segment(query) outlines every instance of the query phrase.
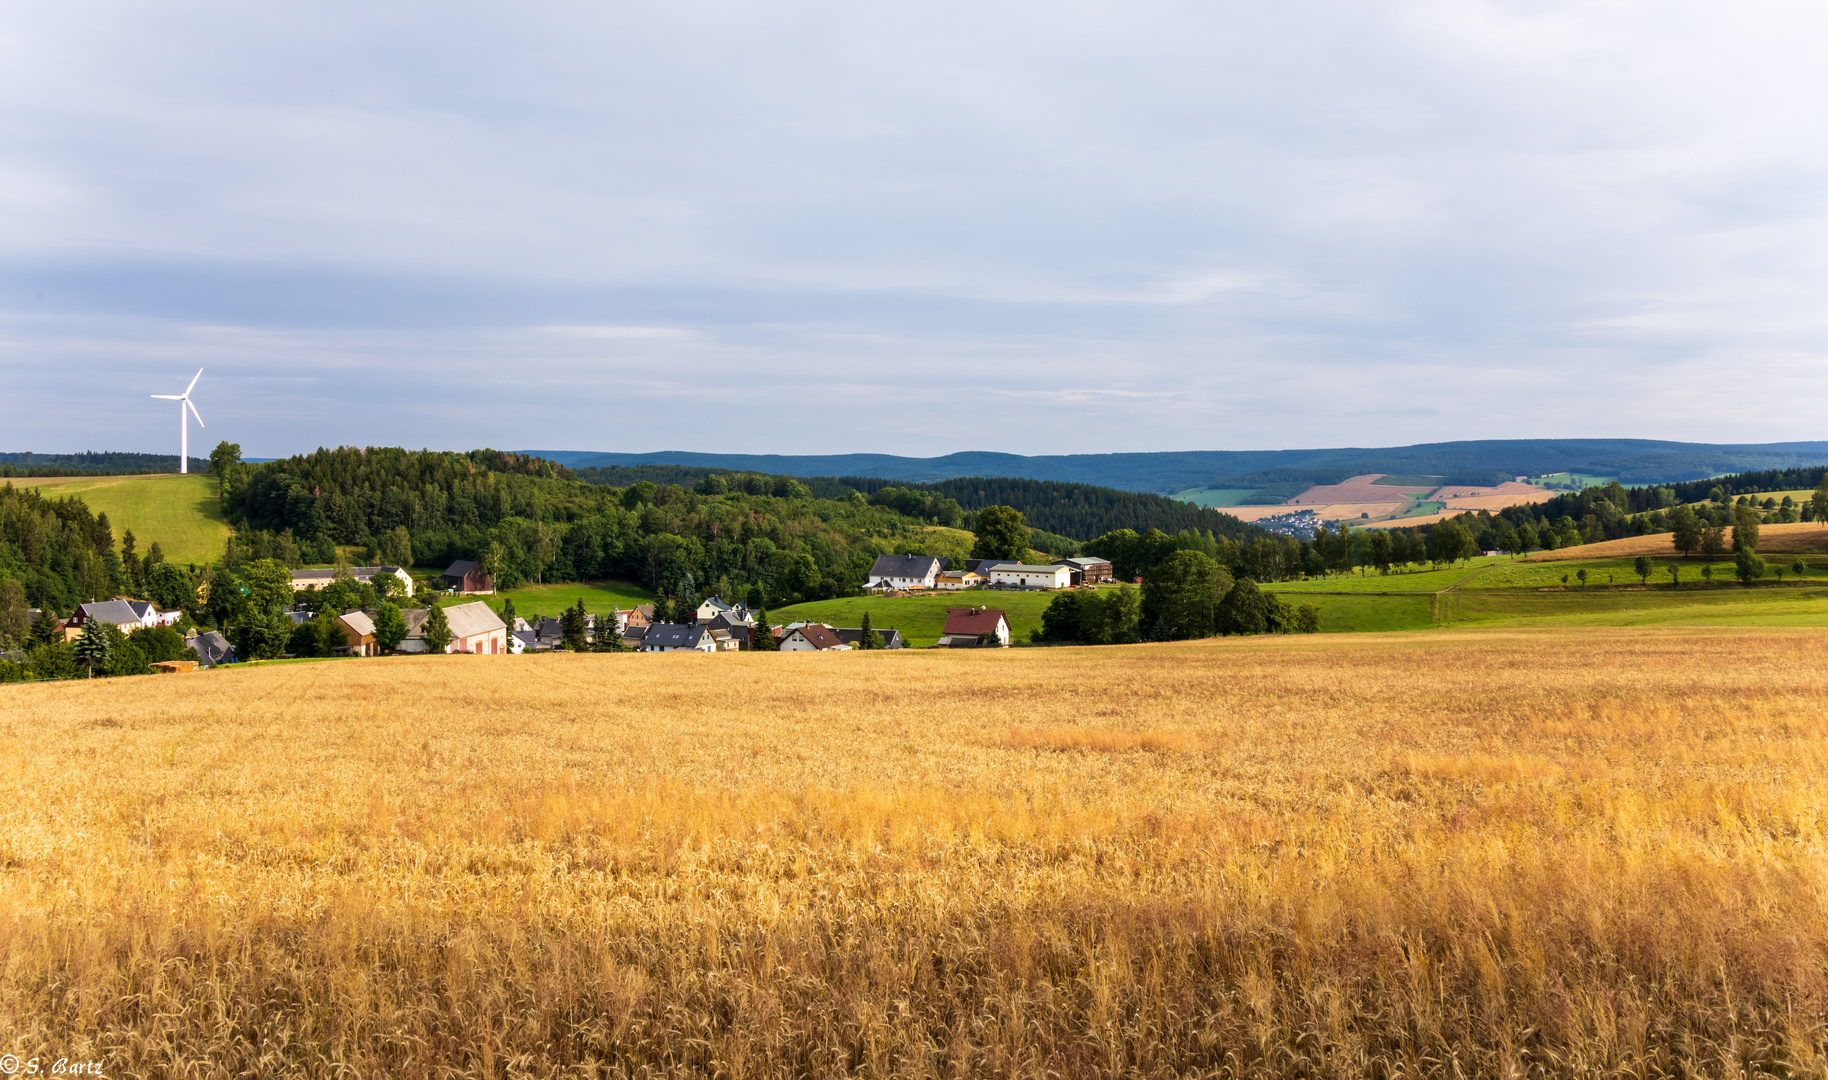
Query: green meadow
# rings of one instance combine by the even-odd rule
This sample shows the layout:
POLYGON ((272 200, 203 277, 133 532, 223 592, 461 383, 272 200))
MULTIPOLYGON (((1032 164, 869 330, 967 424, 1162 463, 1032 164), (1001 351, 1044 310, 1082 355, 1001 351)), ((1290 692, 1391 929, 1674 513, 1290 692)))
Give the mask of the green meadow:
POLYGON ((93 512, 107 514, 117 545, 126 531, 134 533, 139 554, 145 554, 155 540, 167 559, 177 563, 204 565, 218 561, 223 556, 229 530, 221 515, 214 479, 208 475, 163 475, 10 478, 0 481, 18 487, 38 487, 46 497, 81 497, 93 512))
POLYGON ((899 630, 909 647, 923 647, 935 644, 943 632, 947 609, 981 606, 1004 610, 1014 641, 1027 641, 1031 630, 1040 628, 1042 612, 1057 594, 1045 591, 1029 592, 970 590, 962 592, 937 593, 896 598, 869 596, 802 603, 768 611, 771 623, 817 622, 839 627, 859 627, 865 611, 870 614, 874 628, 899 630))
MULTIPOLYGON (((507 599, 513 601, 517 615, 524 618, 539 616, 556 616, 582 599, 588 613, 606 613, 615 609, 625 609, 652 602, 653 592, 633 583, 619 580, 598 581, 524 586, 482 598, 497 613, 501 612, 507 599)), ((471 602, 475 597, 453 597, 442 601, 445 605, 471 602)))

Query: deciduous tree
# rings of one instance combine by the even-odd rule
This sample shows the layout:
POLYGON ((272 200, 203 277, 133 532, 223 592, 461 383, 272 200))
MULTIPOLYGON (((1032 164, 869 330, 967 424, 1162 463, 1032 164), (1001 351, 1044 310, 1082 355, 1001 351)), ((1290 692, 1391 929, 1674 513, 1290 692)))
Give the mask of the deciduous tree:
POLYGON ((391 652, 397 649, 406 636, 407 630, 401 610, 393 602, 380 604, 373 619, 377 644, 383 651, 391 652))
POLYGON ((972 551, 972 559, 997 559, 1020 562, 1026 560, 1030 545, 1030 532, 1020 511, 1006 506, 991 506, 978 511, 975 520, 976 539, 972 551))

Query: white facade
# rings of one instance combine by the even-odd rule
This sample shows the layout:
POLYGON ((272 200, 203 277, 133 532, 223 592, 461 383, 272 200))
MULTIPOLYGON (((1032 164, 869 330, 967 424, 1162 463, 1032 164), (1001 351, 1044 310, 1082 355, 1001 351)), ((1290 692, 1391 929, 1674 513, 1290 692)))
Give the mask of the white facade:
POLYGON ((933 587, 941 591, 958 591, 979 586, 985 581, 981 575, 970 571, 945 571, 935 576, 933 587))
POLYGON ((1004 585, 1026 588, 1050 589, 1067 587, 1071 582, 1071 572, 1067 566, 1043 566, 1006 563, 990 568, 990 578, 992 585, 1004 585))
POLYGON ((941 561, 937 557, 904 555, 900 556, 888 555, 878 557, 866 580, 865 588, 873 590, 897 589, 902 590, 932 588, 937 575, 941 572, 941 561))

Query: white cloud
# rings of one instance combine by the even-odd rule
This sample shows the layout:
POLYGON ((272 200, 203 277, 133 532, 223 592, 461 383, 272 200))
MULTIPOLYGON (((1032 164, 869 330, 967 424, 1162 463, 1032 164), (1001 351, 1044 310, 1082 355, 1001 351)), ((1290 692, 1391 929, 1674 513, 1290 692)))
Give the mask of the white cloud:
POLYGON ((536 445, 532 432, 598 425, 604 450, 661 447, 707 410, 735 409, 747 420, 728 449, 765 450, 781 432, 818 432, 822 449, 1074 451, 1396 443, 1462 437, 1621 435, 1726 440, 1809 437, 1828 396, 1819 298, 1828 282, 1828 130, 1818 120, 1827 78, 1816 54, 1828 10, 1808 4, 1586 3, 836 5, 235 5, 202 1, 148 7, 121 2, 9 6, 0 43, 0 424, 19 448, 73 449, 70 403, 95 407, 199 357, 245 374, 235 402, 271 453, 329 441, 536 445), (259 393, 298 368, 331 386, 262 404, 259 393))

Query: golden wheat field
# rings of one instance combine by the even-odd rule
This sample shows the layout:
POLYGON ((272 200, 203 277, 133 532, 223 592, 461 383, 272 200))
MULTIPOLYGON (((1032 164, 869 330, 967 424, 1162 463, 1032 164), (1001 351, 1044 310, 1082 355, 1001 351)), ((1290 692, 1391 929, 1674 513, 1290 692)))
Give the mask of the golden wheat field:
POLYGON ((1828 1069, 1828 630, 1619 630, 1233 639, 1129 648, 825 654, 405 658, 0 688, 0 1052, 100 1064, 103 1076, 1492 1076, 1823 1075, 1828 1069))

